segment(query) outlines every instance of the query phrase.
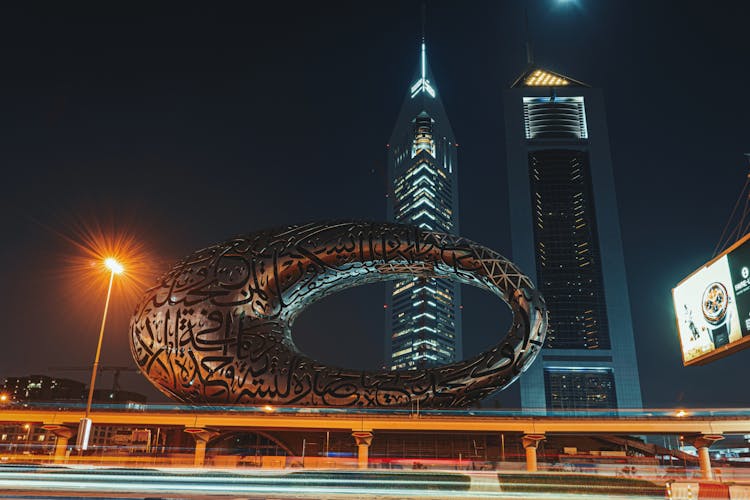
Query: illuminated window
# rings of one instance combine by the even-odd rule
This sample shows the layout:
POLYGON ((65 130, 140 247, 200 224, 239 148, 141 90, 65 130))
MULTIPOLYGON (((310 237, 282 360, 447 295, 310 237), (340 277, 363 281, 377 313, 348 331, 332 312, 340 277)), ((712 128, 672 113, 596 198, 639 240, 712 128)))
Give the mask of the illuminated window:
POLYGON ((570 368, 544 367, 545 392, 547 408, 562 410, 610 409, 617 407, 617 403, 614 376, 611 368, 570 368))
POLYGON ((415 118, 414 133, 414 139, 412 149, 412 158, 418 155, 421 151, 425 151, 433 157, 435 156, 435 143, 432 134, 432 120, 424 111, 415 118))
POLYGON ((534 203, 533 207, 535 219, 534 232, 538 281, 551 313, 545 346, 549 348, 580 349, 607 349, 611 347, 601 266, 588 152, 584 151, 550 149, 529 153, 529 173, 534 203))

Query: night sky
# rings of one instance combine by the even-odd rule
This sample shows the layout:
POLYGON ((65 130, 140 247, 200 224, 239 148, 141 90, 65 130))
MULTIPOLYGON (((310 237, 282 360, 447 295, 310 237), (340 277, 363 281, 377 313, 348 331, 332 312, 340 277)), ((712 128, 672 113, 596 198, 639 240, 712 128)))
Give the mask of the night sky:
MULTIPOLYGON (((87 232, 129 235, 144 246, 150 267, 161 272, 182 255, 233 235, 277 225, 338 218, 385 219, 385 146, 417 65, 421 26, 418 1, 276 3, 190 8, 182 4, 90 4, 84 9, 70 3, 0 10, 0 140, 2 245, 0 249, 1 316, 0 377, 49 372, 85 381, 85 372, 50 372, 52 366, 87 366, 93 359, 105 290, 80 270, 85 254, 73 244, 87 232)), ((604 89, 613 157, 644 405, 652 407, 750 406, 746 387, 750 350, 702 367, 682 368, 670 288, 710 258, 746 176, 749 141, 747 2, 656 2, 648 0, 528 0, 536 60, 541 66, 604 89)), ((429 2, 427 9, 428 60, 459 144, 461 234, 510 256, 502 93, 526 66, 522 2, 429 2)), ((369 285, 335 295, 310 308, 295 324, 295 340, 304 351, 321 360, 350 367, 379 368, 383 362, 384 285, 369 285)), ((493 344, 505 330, 509 316, 501 303, 484 292, 472 289, 464 293, 464 346, 467 357, 493 344)), ((134 295, 119 287, 114 293, 102 357, 103 365, 133 365, 127 341, 127 325, 134 295)), ((162 399, 139 374, 122 375, 123 386, 162 399)), ((500 395, 503 406, 519 406, 516 385, 500 395)), ((103 375, 102 388, 111 383, 111 374, 103 375)))

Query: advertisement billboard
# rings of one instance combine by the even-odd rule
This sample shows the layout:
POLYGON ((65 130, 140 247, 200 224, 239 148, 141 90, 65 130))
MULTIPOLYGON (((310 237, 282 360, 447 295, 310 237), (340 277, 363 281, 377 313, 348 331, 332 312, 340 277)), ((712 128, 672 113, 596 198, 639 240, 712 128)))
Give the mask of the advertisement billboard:
POLYGON ((722 357, 736 351, 750 346, 750 233, 730 248, 679 283, 672 291, 684 365, 700 365, 722 357))

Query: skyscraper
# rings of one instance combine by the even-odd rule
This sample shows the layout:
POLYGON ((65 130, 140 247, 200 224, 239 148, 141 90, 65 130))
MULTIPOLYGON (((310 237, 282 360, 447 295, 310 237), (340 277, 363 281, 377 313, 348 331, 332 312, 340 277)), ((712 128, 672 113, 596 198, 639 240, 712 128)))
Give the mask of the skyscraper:
MULTIPOLYGON (((426 47, 424 41, 421 45, 420 60, 414 79, 409 87, 388 146, 388 220, 414 225, 427 230, 454 234, 458 232, 458 183, 455 139, 426 59, 426 47)), ((393 369, 410 369, 447 363, 462 359, 460 295, 460 286, 446 279, 434 278, 409 278, 390 283, 386 290, 386 363, 393 369)))
POLYGON ((536 283, 547 301, 550 323, 544 350, 521 378, 521 405, 526 409, 580 410, 606 408, 638 408, 642 405, 609 141, 602 92, 578 81, 531 64, 505 94, 504 101, 513 259, 536 283))

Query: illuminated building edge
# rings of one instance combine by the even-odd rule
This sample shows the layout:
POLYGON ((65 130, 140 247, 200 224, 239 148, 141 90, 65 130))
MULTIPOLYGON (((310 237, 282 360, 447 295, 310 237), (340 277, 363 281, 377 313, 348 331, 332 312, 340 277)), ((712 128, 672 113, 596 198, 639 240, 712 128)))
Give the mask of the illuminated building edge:
POLYGON ((175 265, 144 295, 130 322, 131 349, 138 366, 157 388, 176 400, 199 403, 385 407, 399 407, 418 402, 424 407, 463 407, 513 383, 537 355, 544 342, 548 313, 543 299, 529 279, 509 261, 490 249, 459 237, 399 224, 344 221, 285 227, 243 235, 195 252, 175 265), (510 330, 497 345, 471 359, 419 371, 363 371, 327 366, 302 354, 293 343, 291 328, 295 318, 310 304, 336 292, 364 284, 398 279, 405 276, 446 278, 488 290, 508 304, 514 314, 510 330))

